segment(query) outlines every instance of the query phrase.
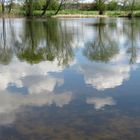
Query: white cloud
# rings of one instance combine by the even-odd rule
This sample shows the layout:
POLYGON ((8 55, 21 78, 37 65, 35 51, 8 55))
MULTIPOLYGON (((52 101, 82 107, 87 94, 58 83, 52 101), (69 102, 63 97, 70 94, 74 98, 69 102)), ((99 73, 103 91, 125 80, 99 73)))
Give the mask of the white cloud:
POLYGON ((123 81, 128 79, 129 77, 130 68, 129 66, 124 64, 125 65, 116 65, 100 63, 88 63, 86 64, 81 64, 80 68, 80 72, 84 75, 85 83, 91 85, 97 89, 100 90, 104 90, 109 88, 113 88, 119 86, 123 83, 123 81))
POLYGON ((92 98, 87 98, 87 104, 93 104, 96 110, 99 110, 105 107, 106 106, 111 106, 116 104, 112 97, 98 98, 100 97, 94 97, 92 98))
POLYGON ((45 91, 47 91, 52 92, 54 89, 56 85, 60 85, 59 86, 63 84, 64 80, 63 82, 63 79, 61 79, 55 78, 51 76, 47 76, 43 81, 42 79, 39 83, 38 81, 37 83, 30 86, 29 87, 29 93, 32 94, 39 94, 45 91))
POLYGON ((54 62, 45 61, 35 65, 31 65, 24 62, 19 62, 16 58, 15 60, 10 63, 10 64, 6 66, 4 65, 0 65, 0 90, 3 90, 7 88, 8 86, 8 84, 14 84, 18 87, 22 87, 23 86, 22 79, 23 77, 34 76, 45 76, 49 74, 49 72, 58 72, 64 69, 62 67, 57 65, 59 63, 55 60, 54 62))
POLYGON ((50 105, 54 104, 59 107, 62 107, 70 102, 72 97, 72 93, 68 92, 61 93, 57 94, 53 93, 52 92, 48 94, 49 93, 34 94, 25 95, 17 94, 13 94, 6 92, 1 92, 0 95, 0 124, 5 124, 12 123, 15 119, 16 113, 21 111, 21 107, 30 106, 37 106, 50 105))
POLYGON ((13 60, 10 64, 6 66, 4 65, 0 65, 0 117, 0 122, 3 121, 0 124, 6 124, 11 123, 15 120, 16 112, 22 111, 21 110, 21 108, 25 106, 37 106, 50 105, 54 104, 59 107, 62 107, 70 102, 72 97, 72 93, 70 92, 64 92, 56 93, 55 91, 55 87, 57 86, 61 86, 63 83, 63 79, 52 76, 54 74, 50 74, 50 72, 59 72, 63 70, 63 67, 56 65, 59 63, 55 60, 54 62, 45 61, 38 64, 32 65, 28 64, 24 62, 20 62, 16 59, 13 59, 13 60), (25 94, 25 95, 18 93, 11 93, 8 89, 9 85, 12 85, 10 84, 15 85, 19 88, 20 87, 27 88, 27 89, 29 93, 25 94))

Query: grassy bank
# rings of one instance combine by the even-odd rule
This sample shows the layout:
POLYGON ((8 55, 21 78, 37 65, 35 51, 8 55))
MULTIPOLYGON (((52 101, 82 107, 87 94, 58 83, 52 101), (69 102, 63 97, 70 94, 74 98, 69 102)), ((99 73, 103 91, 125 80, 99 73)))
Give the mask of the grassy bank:
MULTIPOLYGON (((89 11, 73 10, 62 10, 57 14, 59 15, 54 15, 55 11, 47 11, 45 15, 43 16, 45 17, 49 17, 47 16, 52 17, 50 16, 55 17, 127 17, 129 12, 127 11, 107 11, 103 14, 105 15, 100 15, 99 16, 98 11, 89 11)), ((21 10, 17 9, 14 10, 10 13, 12 14, 7 14, 4 16, 9 17, 7 16, 12 17, 25 17, 25 12, 21 10)), ((40 16, 42 11, 34 11, 34 17, 38 17, 40 16)), ((140 11, 134 11, 134 17, 140 17, 140 11)), ((1 13, 0 15, 3 16, 1 13)))
MULTIPOLYGON (((100 14, 99 16, 98 11, 89 11, 73 10, 62 10, 54 17, 78 17, 76 16, 85 17, 100 17, 100 14)), ((127 17, 129 13, 128 11, 106 11, 103 16, 102 14, 101 17, 127 17)), ((47 11, 45 16, 54 16, 55 11, 47 11)), ((140 11, 134 11, 134 17, 140 17, 140 11)), ((39 16, 41 12, 42 11, 35 11, 34 14, 35 16, 39 16)))

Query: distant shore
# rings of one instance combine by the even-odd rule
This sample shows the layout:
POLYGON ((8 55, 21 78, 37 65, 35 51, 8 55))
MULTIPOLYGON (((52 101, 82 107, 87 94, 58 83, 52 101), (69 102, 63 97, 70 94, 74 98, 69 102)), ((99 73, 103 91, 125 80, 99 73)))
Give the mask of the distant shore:
MULTIPOLYGON (((98 11, 72 11, 62 10, 64 11, 60 11, 58 15, 53 15, 50 17, 63 18, 89 18, 104 17, 102 18, 107 17, 129 17, 129 12, 127 11, 104 11, 106 12, 102 15, 100 15, 99 16, 98 11)), ((134 11, 134 13, 133 17, 140 17, 140 11, 134 11)))
MULTIPOLYGON (((60 11, 57 15, 54 15, 54 11, 47 11, 45 15, 43 17, 39 16, 41 15, 41 11, 35 11, 33 17, 34 18, 46 18, 50 17, 55 18, 99 18, 114 17, 129 17, 128 14, 128 12, 126 11, 107 11, 103 14, 105 15, 100 15, 99 16, 98 11, 75 11, 64 10, 60 11)), ((10 14, 3 14, 5 15, 0 14, 1 19, 2 17, 7 18, 22 18, 27 17, 24 15, 26 14, 22 12, 24 11, 19 11, 17 13, 17 11, 10 14)), ((133 17, 140 17, 140 11, 134 11, 134 13, 133 17)))

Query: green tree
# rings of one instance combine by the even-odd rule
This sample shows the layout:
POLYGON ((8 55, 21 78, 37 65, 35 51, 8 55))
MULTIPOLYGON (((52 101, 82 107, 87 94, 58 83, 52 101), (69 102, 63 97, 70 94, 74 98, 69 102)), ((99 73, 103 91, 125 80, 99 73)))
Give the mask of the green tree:
POLYGON ((103 15, 105 10, 105 2, 108 0, 95 0, 96 5, 98 12, 99 10, 99 15, 103 15))
POLYGON ((46 1, 43 7, 43 11, 41 15, 42 16, 44 16, 47 10, 56 10, 59 5, 59 2, 56 0, 46 0, 46 1))
POLYGON ((51 0, 46 0, 45 4, 43 8, 43 12, 42 12, 41 16, 45 15, 46 12, 51 2, 51 0))
POLYGON ((31 17, 33 16, 33 9, 34 11, 33 6, 33 0, 26 0, 25 3, 26 16, 31 17))
POLYGON ((57 9, 55 13, 55 15, 57 15, 61 9, 62 5, 64 4, 66 0, 61 0, 57 9))
POLYGON ((131 0, 130 2, 129 0, 130 6, 130 10, 129 17, 132 17, 134 15, 134 11, 136 2, 136 0, 131 0))
POLYGON ((114 10, 118 10, 118 2, 116 0, 112 0, 108 2, 110 3, 107 4, 107 10, 112 10, 110 11, 114 10))
POLYGON ((2 13, 3 15, 5 11, 5 0, 1 0, 2 13))

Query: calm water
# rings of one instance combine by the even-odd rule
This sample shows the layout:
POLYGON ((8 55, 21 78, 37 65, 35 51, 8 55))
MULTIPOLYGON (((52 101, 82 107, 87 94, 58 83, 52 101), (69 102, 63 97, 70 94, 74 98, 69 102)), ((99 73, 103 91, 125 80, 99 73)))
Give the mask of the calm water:
POLYGON ((59 19, 37 20, 15 19, 0 19, 0 140, 140 140, 140 19, 135 19, 131 20, 127 19, 89 19, 59 19))

